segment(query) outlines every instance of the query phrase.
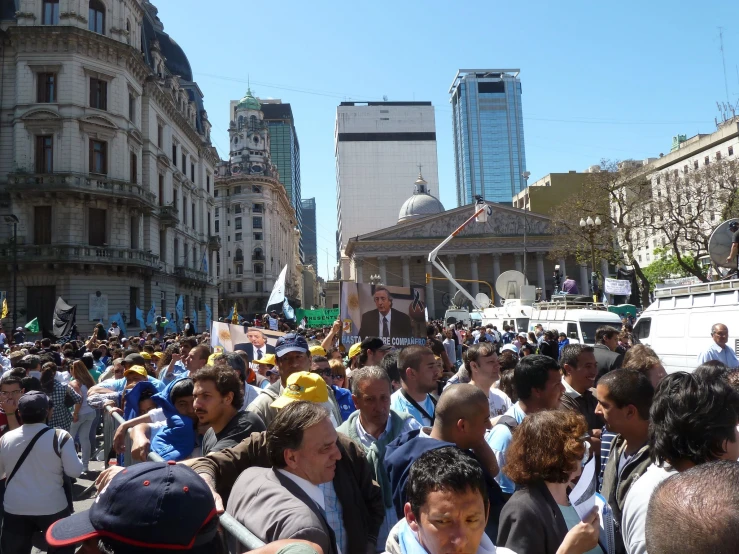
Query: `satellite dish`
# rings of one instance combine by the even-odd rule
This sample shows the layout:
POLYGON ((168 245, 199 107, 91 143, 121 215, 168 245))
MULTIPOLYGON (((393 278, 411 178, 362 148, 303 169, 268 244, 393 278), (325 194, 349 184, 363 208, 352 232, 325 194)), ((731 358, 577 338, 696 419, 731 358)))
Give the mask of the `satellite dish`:
POLYGON ((442 298, 442 303, 443 307, 448 308, 450 305, 451 298, 449 294, 450 293, 443 293, 442 298))
POLYGON ((483 309, 489 307, 492 303, 490 298, 484 293, 478 293, 475 297, 475 298, 477 302, 483 309))
POLYGON ((714 230, 709 239, 708 250, 711 260, 715 266, 735 269, 733 263, 727 264, 726 259, 730 255, 733 239, 733 234, 729 229, 729 224, 739 220, 733 219, 722 223, 714 230))
POLYGON ((526 283, 526 278, 520 271, 510 270, 502 273, 498 278, 496 282, 495 289, 498 295, 502 300, 513 299, 520 299, 521 297, 522 288, 526 283))
POLYGON ((459 308, 463 307, 469 300, 461 291, 457 291, 452 299, 452 305, 459 308))

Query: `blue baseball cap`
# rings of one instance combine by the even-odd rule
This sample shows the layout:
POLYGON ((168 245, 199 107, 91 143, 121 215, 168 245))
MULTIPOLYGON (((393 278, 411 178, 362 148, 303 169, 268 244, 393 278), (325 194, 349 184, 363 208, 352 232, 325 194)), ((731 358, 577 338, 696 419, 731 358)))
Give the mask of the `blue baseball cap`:
POLYGON ((209 544, 217 534, 218 519, 213 496, 207 484, 189 467, 171 461, 165 463, 145 462, 128 467, 116 475, 100 493, 91 507, 86 511, 77 513, 57 521, 47 530, 46 539, 51 548, 74 545, 92 538, 108 538, 117 542, 143 549, 184 550, 209 544))
POLYGON ((290 333, 278 338, 275 347, 275 351, 278 358, 290 352, 295 352, 306 353, 310 350, 306 339, 302 336, 294 333, 290 333))

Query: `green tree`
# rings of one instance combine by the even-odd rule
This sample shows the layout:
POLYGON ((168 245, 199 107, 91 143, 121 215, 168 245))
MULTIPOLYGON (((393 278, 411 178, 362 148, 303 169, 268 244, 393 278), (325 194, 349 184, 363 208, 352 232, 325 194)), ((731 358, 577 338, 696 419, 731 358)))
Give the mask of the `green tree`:
POLYGON ((688 271, 685 266, 686 264, 690 267, 696 266, 695 261, 690 254, 683 254, 680 261, 670 248, 663 248, 655 248, 654 253, 655 260, 650 264, 642 269, 650 284, 650 291, 653 291, 657 283, 663 283, 666 279, 692 276, 692 272, 688 271))

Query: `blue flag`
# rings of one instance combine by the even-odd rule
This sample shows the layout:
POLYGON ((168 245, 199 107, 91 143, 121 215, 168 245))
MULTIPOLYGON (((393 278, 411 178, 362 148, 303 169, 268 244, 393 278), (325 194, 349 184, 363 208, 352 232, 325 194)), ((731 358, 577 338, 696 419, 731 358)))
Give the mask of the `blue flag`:
POLYGON ((197 312, 194 308, 192 311, 191 320, 191 324, 193 325, 193 329, 196 334, 198 333, 198 321, 197 312))
POLYGON ((177 332, 181 332, 182 323, 184 318, 184 296, 180 295, 177 301, 175 309, 177 318, 176 326, 177 328, 177 332))
POLYGON ((287 320, 294 320, 295 318, 295 314, 293 308, 289 305, 287 297, 285 297, 283 304, 283 311, 287 320))
POLYGON ((136 318, 139 323, 139 325, 142 329, 146 327, 143 311, 137 307, 136 308, 136 318))
POLYGON ((170 333, 177 333, 177 328, 174 319, 174 314, 170 312, 170 317, 168 318, 168 322, 166 326, 165 327, 165 332, 170 333))
POLYGON ((234 307, 232 307, 227 318, 227 321, 230 323, 232 320, 234 309, 234 307))
POLYGON ((122 334, 125 335, 127 334, 125 323, 124 323, 120 312, 109 317, 110 324, 111 323, 116 322, 121 330, 122 334))
POLYGON ((202 269, 205 273, 208 273, 208 263, 207 256, 208 252, 206 247, 206 249, 203 256, 201 265, 202 269))
POLYGON ((146 325, 149 326, 153 326, 155 322, 156 316, 156 309, 153 303, 152 306, 147 315, 146 321, 146 325))
POLYGON ((206 332, 210 332, 212 324, 212 312, 209 305, 207 304, 205 305, 206 319, 206 332))

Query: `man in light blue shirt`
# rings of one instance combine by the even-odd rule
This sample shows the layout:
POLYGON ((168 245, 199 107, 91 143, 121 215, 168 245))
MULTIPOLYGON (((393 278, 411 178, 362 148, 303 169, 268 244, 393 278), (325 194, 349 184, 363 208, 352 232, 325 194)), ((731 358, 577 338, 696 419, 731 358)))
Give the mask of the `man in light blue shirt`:
MULTIPOLYGON (((89 390, 87 394, 102 394, 106 392, 123 392, 127 385, 127 380, 125 377, 120 379, 110 379, 100 382, 89 390)), ((145 366, 146 362, 141 354, 135 353, 125 357, 122 364, 126 370, 136 365, 145 366)), ((162 392, 167 385, 161 381, 150 376, 146 378, 154 385, 158 392, 162 392)))
POLYGON ((711 335, 713 341, 707 349, 697 355, 697 363, 700 365, 712 360, 717 360, 724 364, 726 367, 731 369, 739 367, 739 360, 733 350, 727 346, 729 334, 728 327, 723 324, 717 323, 712 326, 711 335))
MULTIPOLYGON (((545 410, 557 409, 564 390, 558 362, 552 358, 542 355, 530 355, 521 359, 514 370, 513 380, 519 399, 500 419, 486 437, 487 442, 495 454, 499 467, 503 468, 506 462, 506 453, 512 439, 512 431, 529 414, 545 410)), ((505 494, 512 495, 515 490, 515 485, 501 470, 495 478, 505 494)))
POLYGON ((399 352, 397 364, 401 380, 401 388, 392 394, 390 408, 397 413, 407 413, 414 417, 422 426, 431 426, 433 422, 436 402, 430 393, 437 391, 437 382, 440 377, 440 371, 434 355, 430 348, 419 345, 410 345, 399 352))

